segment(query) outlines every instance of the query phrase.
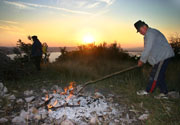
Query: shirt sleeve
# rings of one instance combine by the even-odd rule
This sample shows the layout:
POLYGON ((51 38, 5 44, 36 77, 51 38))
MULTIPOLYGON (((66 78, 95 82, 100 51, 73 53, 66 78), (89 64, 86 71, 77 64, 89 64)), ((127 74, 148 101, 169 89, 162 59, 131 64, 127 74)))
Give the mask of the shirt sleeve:
POLYGON ((150 52, 152 48, 153 43, 155 38, 155 35, 153 33, 149 32, 148 33, 145 37, 144 41, 145 45, 144 43, 144 49, 141 55, 141 56, 140 60, 144 63, 146 63, 148 59, 150 52))

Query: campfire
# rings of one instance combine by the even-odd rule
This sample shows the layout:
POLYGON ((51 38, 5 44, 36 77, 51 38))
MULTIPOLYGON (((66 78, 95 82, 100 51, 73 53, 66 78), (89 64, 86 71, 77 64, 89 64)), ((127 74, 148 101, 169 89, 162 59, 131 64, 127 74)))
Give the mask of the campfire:
MULTIPOLYGON (((107 116, 110 118, 118 118, 118 112, 112 104, 107 103, 106 99, 105 98, 102 94, 97 92, 92 95, 86 96, 85 96, 82 94, 74 94, 77 89, 76 84, 75 82, 71 82, 69 86, 64 88, 64 89, 62 92, 58 90, 53 90, 53 93, 47 93, 43 99, 45 101, 44 104, 46 105, 44 105, 48 112, 48 116, 51 118, 56 119, 60 119, 64 117, 73 121, 76 123, 87 123, 93 118, 99 118, 103 121, 105 120, 107 116)), ((42 105, 38 107, 40 110, 42 105)))
MULTIPOLYGON (((17 98, 13 95, 7 94, 6 87, 0 87, 4 89, 2 94, 9 97, 9 99, 22 107, 21 111, 16 114, 11 116, 13 124, 29 124, 33 123, 42 124, 68 125, 73 125, 78 124, 82 125, 97 124, 133 124, 139 122, 136 116, 136 114, 132 115, 135 110, 130 111, 127 106, 119 104, 120 103, 115 103, 114 99, 120 97, 115 97, 118 95, 108 94, 105 96, 97 90, 95 91, 93 87, 92 90, 81 91, 81 93, 78 91, 81 86, 76 84, 75 82, 71 82, 68 86, 63 89, 55 84, 50 90, 42 89, 37 93, 31 90, 24 91, 24 98, 17 98)), ((0 121, 4 120, 8 120, 4 118, 0 120, 0 121)))

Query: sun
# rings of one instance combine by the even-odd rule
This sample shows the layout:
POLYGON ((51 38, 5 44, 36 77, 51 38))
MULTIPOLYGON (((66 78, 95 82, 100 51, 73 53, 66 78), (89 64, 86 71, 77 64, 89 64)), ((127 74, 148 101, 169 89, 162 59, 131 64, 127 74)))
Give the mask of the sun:
POLYGON ((93 36, 88 34, 89 35, 85 35, 83 38, 83 43, 89 44, 94 42, 95 41, 93 36))

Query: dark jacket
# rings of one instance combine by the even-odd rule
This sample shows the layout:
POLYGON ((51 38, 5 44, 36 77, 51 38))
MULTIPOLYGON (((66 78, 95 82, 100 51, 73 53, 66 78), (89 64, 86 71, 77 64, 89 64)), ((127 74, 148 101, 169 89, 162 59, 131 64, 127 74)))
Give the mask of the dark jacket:
POLYGON ((37 39, 35 39, 33 44, 32 47, 31 55, 32 57, 37 56, 42 56, 42 46, 41 42, 37 39))

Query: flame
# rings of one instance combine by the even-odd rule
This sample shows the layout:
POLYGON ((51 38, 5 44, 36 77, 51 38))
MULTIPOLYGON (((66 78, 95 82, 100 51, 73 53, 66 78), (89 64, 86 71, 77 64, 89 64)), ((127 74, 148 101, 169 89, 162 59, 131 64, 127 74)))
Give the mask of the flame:
POLYGON ((53 105, 53 107, 57 105, 56 104, 59 102, 56 100, 53 105))
POLYGON ((57 106, 55 105, 59 102, 57 100, 52 104, 54 105, 49 104, 47 105, 48 109, 48 111, 51 111, 51 108, 55 106, 57 106))
POLYGON ((70 93, 70 94, 66 99, 66 101, 70 101, 68 100, 74 95, 70 93))
MULTIPOLYGON (((74 90, 76 83, 74 82, 70 82, 69 86, 64 88, 64 92, 61 92, 60 95, 65 95, 69 94, 67 98, 66 97, 66 101, 69 101, 70 97, 71 99, 74 94, 74 90)), ((57 106, 55 105, 59 102, 56 100, 53 104, 49 104, 47 105, 48 109, 48 111, 52 111, 51 108, 53 108, 55 106, 57 106)), ((46 94, 45 102, 46 101, 50 98, 49 97, 48 94, 46 94)), ((53 90, 54 95, 56 93, 58 92, 55 90, 53 90)), ((77 103, 80 104, 80 102, 77 103)))
POLYGON ((66 86, 64 89, 64 92, 59 93, 62 95, 68 94, 67 93, 68 88, 66 86))
POLYGON ((50 104, 47 105, 48 109, 51 109, 53 106, 50 104))

